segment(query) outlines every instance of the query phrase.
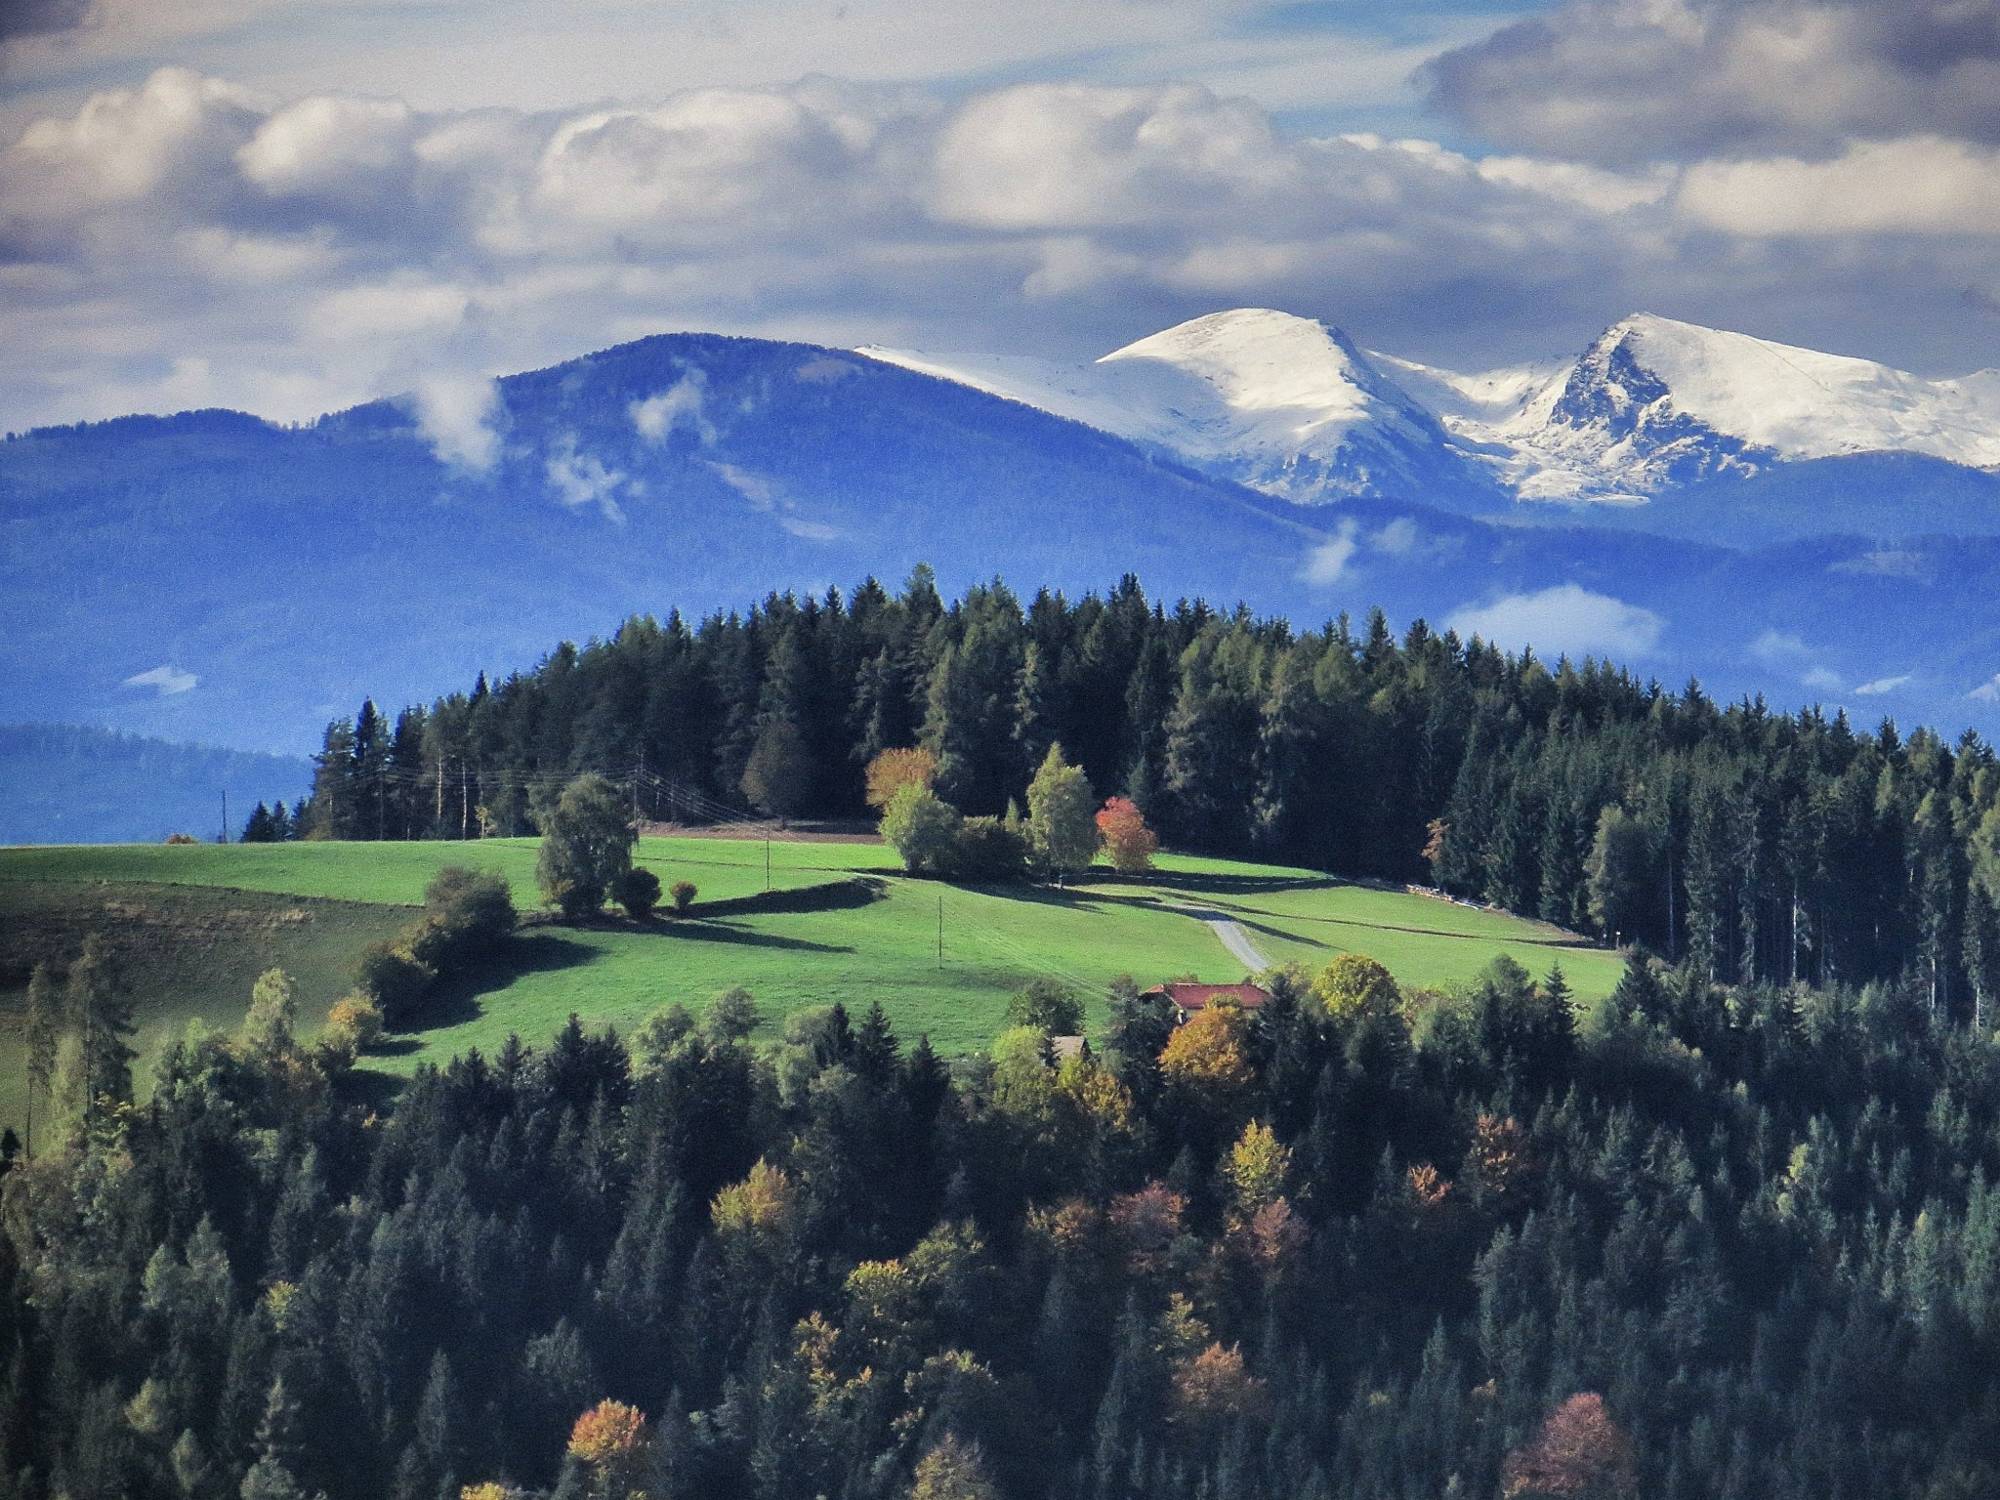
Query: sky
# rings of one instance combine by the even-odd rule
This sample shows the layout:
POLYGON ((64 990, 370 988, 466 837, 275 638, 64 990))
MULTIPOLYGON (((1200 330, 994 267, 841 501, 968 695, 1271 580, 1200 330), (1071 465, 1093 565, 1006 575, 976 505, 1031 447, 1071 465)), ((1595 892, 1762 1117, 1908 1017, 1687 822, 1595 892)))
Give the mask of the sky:
POLYGON ((712 3, 563 0, 0 0, 0 428, 221 404, 292 422, 376 396, 408 391, 448 430, 493 376, 650 333, 694 328, 820 342, 1087 357, 1218 307, 1270 305, 1339 324, 1367 346, 1463 370, 1574 354, 1608 323, 1639 309, 1948 376, 2000 364, 2000 0, 1013 0, 728 0, 712 3))

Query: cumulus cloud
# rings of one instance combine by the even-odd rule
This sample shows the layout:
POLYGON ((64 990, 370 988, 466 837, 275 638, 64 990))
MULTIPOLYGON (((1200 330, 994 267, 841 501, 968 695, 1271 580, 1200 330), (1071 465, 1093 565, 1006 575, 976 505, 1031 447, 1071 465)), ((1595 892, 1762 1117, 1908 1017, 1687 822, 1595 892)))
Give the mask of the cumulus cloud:
MULTIPOLYGON (((205 398, 288 420, 411 388, 411 371, 470 374, 535 367, 625 338, 674 327, 841 342, 1092 355, 1218 305, 1277 305, 1339 321, 1380 345, 1441 363, 1547 355, 1641 304, 1810 343, 1814 319, 1854 346, 1852 311, 1812 271, 1813 243, 1757 229, 1743 193, 1722 178, 1583 163, 1541 152, 1482 158, 1421 140, 1296 134, 1256 105, 1199 87, 1026 84, 945 95, 816 79, 779 88, 700 89, 618 108, 425 110, 397 100, 324 93, 279 100, 179 68, 30 124, 0 155, 0 298, 13 356, 0 374, 0 415, 11 427, 169 406, 175 361, 200 358, 213 374, 205 398), (1717 222, 1742 218, 1729 284, 1759 310, 1708 306, 1717 222)), ((1926 294, 1949 308, 1944 337, 1977 342, 1962 313, 1965 287, 2000 284, 2000 252, 1955 249, 1912 272, 1906 248, 1872 259, 1845 238, 1823 252, 1853 288, 1893 261, 1899 327, 1926 294)), ((692 420, 679 405, 633 415, 634 424, 692 420)))
POLYGON ((1986 703, 2000 702, 2000 673, 1996 673, 1993 677, 1973 689, 1967 694, 1968 698, 1986 703))
POLYGON ((133 675, 124 680, 123 686, 138 688, 152 688, 160 699, 176 696, 192 691, 198 684, 199 678, 196 674, 184 671, 169 662, 133 675))
POLYGON ((420 431, 439 460, 448 466, 472 474, 490 473, 502 451, 498 421, 501 414, 499 387, 492 379, 443 373, 427 375, 418 381, 414 394, 420 431))
POLYGON ((716 442, 717 431, 705 413, 705 377, 700 370, 690 370, 664 392, 631 403, 628 411, 637 433, 649 443, 662 444, 677 427, 687 426, 705 447, 716 442))
POLYGON ((1448 615, 1446 625, 1463 637, 1477 636, 1488 642, 1514 649, 1531 647, 1543 655, 1634 657, 1649 654, 1657 647, 1666 622, 1659 614, 1571 583, 1528 593, 1508 595, 1485 604, 1464 606, 1448 615))
POLYGON ((1768 150, 1822 152, 1839 148, 1852 136, 1883 137, 1923 132, 2000 143, 2000 9, 1983 0, 1567 0, 1550 14, 1534 16, 1433 60, 1423 71, 1432 101, 1495 140, 1536 150, 1609 161, 1687 158, 1768 150))
POLYGON ((1776 666, 1790 664, 1810 656, 1811 650, 1799 634, 1767 628, 1752 641, 1750 649, 1753 656, 1765 665, 1776 666))
POLYGON ((1303 577, 1307 582, 1320 586, 1330 586, 1341 581, 1360 546, 1357 527, 1350 521, 1342 524, 1335 535, 1316 545, 1308 555, 1303 570, 1303 577))
POLYGON ((1694 221, 1739 235, 2000 234, 2000 150, 1932 136, 1854 144, 1832 159, 1774 158, 1704 162, 1691 167, 1680 184, 1677 206, 1694 221))
POLYGON ((1901 674, 1875 679, 1857 686, 1854 691, 1857 696, 1877 696, 1891 693, 1904 686, 1912 680, 1912 674, 1901 674))
POLYGON ((595 506, 605 520, 622 526, 627 518, 620 503, 620 497, 635 497, 643 492, 640 484, 622 471, 609 466, 596 456, 579 448, 575 434, 564 434, 545 461, 545 476, 560 503, 573 510, 595 506))
POLYGON ((1423 539, 1421 533, 1414 520, 1408 517, 1402 517, 1386 523, 1376 534, 1373 540, 1374 547, 1385 554, 1398 557, 1409 556, 1417 550, 1423 539))

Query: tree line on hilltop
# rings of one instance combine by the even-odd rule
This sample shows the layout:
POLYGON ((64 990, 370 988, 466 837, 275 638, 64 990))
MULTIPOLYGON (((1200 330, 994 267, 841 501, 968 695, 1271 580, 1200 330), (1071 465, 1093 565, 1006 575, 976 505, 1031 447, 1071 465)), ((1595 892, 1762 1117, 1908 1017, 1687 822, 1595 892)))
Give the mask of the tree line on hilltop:
POLYGON ((1025 605, 998 581, 947 604, 922 568, 894 595, 871 579, 848 596, 771 596, 745 613, 631 619, 609 640, 559 647, 533 669, 385 717, 372 703, 328 727, 312 795, 290 820, 299 837, 454 837, 535 832, 572 776, 595 770, 621 784, 639 817, 701 821, 748 802, 770 817, 858 817, 867 809, 865 769, 882 752, 920 746, 934 758, 936 795, 969 818, 1001 816, 1059 743, 1100 795, 1121 794, 1169 842, 1195 850, 1262 856, 1346 875, 1434 883, 1455 894, 1645 946, 1716 981, 1856 983, 1920 974, 1939 1013, 1983 1022, 2000 974, 2000 765, 1979 737, 1857 730, 1842 716, 1713 703, 1694 682, 1674 693, 1606 662, 1546 662, 1414 623, 1399 642, 1378 610, 1358 630, 1344 617, 1314 632, 1194 602, 1150 603, 1130 576, 1104 596, 1039 593, 1025 605))

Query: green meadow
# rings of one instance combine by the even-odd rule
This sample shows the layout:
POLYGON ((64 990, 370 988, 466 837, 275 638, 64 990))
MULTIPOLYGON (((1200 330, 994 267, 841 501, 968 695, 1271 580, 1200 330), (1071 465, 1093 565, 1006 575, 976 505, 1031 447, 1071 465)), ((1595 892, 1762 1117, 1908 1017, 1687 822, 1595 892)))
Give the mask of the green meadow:
MULTIPOLYGON (((1503 951, 1539 975, 1559 961, 1581 999, 1607 992, 1619 973, 1618 956, 1536 923, 1405 892, 1350 884, 1296 869, 1193 856, 1163 856, 1156 874, 1128 880, 1103 869, 1061 891, 1036 886, 967 887, 902 877, 892 852, 877 844, 682 837, 642 839, 636 858, 667 882, 690 879, 700 891, 693 916, 635 924, 616 916, 578 929, 536 919, 515 938, 505 960, 448 980, 435 995, 427 1028, 395 1038, 368 1066, 394 1076, 474 1047, 490 1052, 512 1031, 538 1045, 574 1011, 588 1023, 630 1027, 670 1002, 699 1011, 716 993, 738 984, 754 992, 772 1036, 792 1010, 839 1001, 856 1011, 879 999, 906 1040, 925 1032, 946 1055, 976 1051, 1000 1028, 1009 995, 1037 976, 1063 981, 1088 997, 1090 1026, 1103 1024, 1106 986, 1115 978, 1237 980, 1248 968, 1193 911, 1234 922, 1263 959, 1315 967, 1348 950, 1376 956, 1406 985, 1462 984, 1503 951)), ((0 1119, 18 1120, 21 1103, 20 1012, 27 968, 39 957, 63 958, 91 930, 103 931, 119 950, 139 1005, 142 1059, 193 1018, 224 1029, 239 1020, 255 974, 274 964, 292 973, 314 1017, 347 987, 350 964, 363 946, 406 922, 433 872, 447 863, 495 869, 507 876, 524 913, 536 911, 533 839, 454 842, 0 849, 0 1119)))

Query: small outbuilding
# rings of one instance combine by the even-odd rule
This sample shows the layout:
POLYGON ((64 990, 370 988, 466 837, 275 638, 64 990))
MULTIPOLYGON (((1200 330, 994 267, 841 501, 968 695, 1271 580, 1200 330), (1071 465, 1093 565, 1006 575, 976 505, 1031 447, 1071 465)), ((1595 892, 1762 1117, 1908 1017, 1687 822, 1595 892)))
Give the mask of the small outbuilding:
POLYGON ((1246 981, 1235 984, 1205 984, 1185 982, 1170 982, 1157 985, 1141 993, 1141 999, 1162 999, 1174 1005, 1179 1022, 1215 1003, 1233 1004, 1249 1013, 1261 1009, 1272 997, 1259 985, 1246 981))

